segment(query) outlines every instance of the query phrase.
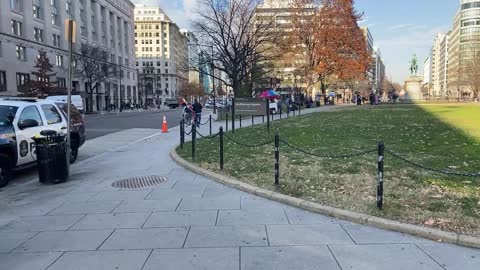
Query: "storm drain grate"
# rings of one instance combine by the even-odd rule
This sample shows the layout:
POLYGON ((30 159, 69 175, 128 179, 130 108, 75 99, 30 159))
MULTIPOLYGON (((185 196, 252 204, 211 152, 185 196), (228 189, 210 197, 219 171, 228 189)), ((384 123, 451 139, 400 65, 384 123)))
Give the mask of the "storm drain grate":
POLYGON ((142 177, 134 177, 120 180, 113 183, 112 182, 112 187, 122 189, 136 189, 154 187, 163 183, 169 180, 165 177, 159 176, 144 176, 142 177))

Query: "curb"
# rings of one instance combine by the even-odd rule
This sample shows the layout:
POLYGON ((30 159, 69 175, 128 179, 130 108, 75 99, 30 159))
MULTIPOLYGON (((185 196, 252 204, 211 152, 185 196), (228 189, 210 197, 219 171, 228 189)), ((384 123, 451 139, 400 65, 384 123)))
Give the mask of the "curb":
POLYGON ((369 215, 327 206, 286 195, 278 193, 274 191, 263 189, 237 180, 231 177, 212 172, 207 170, 187 161, 179 156, 176 152, 177 145, 170 152, 170 157, 179 165, 193 172, 230 187, 252 194, 268 199, 306 210, 312 212, 321 214, 340 219, 351 221, 355 223, 368 225, 378 228, 418 236, 440 242, 455 244, 468 247, 480 248, 480 237, 477 237, 449 232, 431 228, 399 222, 369 215))

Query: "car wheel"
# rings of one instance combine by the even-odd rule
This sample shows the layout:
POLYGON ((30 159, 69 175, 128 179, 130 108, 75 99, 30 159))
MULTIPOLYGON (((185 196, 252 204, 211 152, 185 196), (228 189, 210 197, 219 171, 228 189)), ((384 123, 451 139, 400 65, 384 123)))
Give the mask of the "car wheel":
POLYGON ((74 163, 77 160, 78 156, 78 147, 76 146, 71 146, 70 155, 70 163, 74 163))
POLYGON ((11 170, 9 169, 4 168, 0 168, 0 188, 1 188, 7 185, 11 179, 12 175, 11 170))

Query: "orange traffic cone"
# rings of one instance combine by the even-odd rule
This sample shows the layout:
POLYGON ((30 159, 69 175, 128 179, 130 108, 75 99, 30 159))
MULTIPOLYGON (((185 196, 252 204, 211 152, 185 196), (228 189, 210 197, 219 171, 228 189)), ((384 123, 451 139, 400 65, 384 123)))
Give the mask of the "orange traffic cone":
POLYGON ((165 114, 163 117, 162 132, 163 133, 168 133, 168 127, 167 122, 165 114))

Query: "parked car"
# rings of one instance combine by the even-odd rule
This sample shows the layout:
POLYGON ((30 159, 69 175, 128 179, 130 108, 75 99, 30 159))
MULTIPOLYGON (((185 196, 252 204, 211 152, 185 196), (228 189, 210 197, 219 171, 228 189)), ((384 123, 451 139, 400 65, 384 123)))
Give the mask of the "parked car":
MULTIPOLYGON (((11 179, 13 171, 36 165, 36 159, 35 144, 32 138, 46 130, 53 130, 60 134, 65 134, 67 129, 67 104, 50 100, 46 100, 23 98, 0 98, 0 187, 5 186, 11 179)), ((71 115, 71 153, 70 162, 75 162, 78 156, 78 150, 84 143, 86 138, 85 131, 85 125, 82 116, 76 108, 72 106, 71 115)))
MULTIPOLYGON (((83 100, 80 95, 72 95, 71 98, 72 103, 80 113, 84 114, 84 107, 83 100)), ((55 96, 49 96, 45 99, 49 100, 53 100, 59 102, 67 103, 68 100, 68 96, 64 95, 59 95, 55 96)))

